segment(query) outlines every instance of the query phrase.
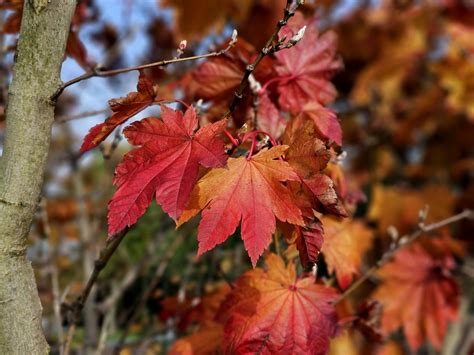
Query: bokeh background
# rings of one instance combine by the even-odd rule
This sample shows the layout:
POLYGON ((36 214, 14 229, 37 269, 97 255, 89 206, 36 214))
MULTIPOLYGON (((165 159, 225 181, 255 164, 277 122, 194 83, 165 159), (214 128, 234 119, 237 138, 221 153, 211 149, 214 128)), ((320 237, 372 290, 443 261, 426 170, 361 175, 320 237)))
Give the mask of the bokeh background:
MULTIPOLYGON (((307 18, 314 17, 320 32, 333 31, 338 35, 338 51, 346 67, 333 79, 339 95, 331 107, 337 112, 343 128, 343 155, 331 174, 341 187, 339 192, 350 205, 351 215, 345 233, 355 240, 368 233, 373 236, 362 246, 356 242, 348 247, 361 248, 362 271, 374 262, 390 241, 388 230, 393 225, 401 235, 416 226, 420 209, 429 206, 428 222, 445 218, 473 205, 474 139, 474 0, 321 0, 307 1, 301 10, 307 18)), ((87 305, 72 346, 75 353, 110 353, 119 347, 123 353, 163 353, 179 336, 192 332, 195 319, 212 308, 212 301, 201 307, 203 298, 251 267, 239 238, 232 238, 211 252, 197 259, 196 223, 176 230, 173 221, 153 205, 128 236, 105 270, 87 305)), ((111 183, 115 166, 129 147, 117 131, 98 149, 81 156, 78 148, 87 131, 110 115, 107 101, 135 90, 138 72, 132 72, 107 78, 93 78, 68 88, 59 100, 41 207, 31 231, 29 255, 35 269, 44 311, 43 326, 55 354, 68 322, 60 318, 61 305, 79 293, 92 269, 94 259, 105 241, 107 204, 114 190, 111 183)), ((74 38, 60 74, 65 82, 97 64, 109 69, 127 67, 175 57, 179 42, 187 40, 186 55, 208 53, 226 41, 235 27, 241 38, 260 49, 280 19, 286 0, 215 0, 197 1, 175 0, 83 0, 78 2, 72 30, 74 38)), ((459 321, 449 329, 440 351, 446 354, 457 354, 473 346, 472 283, 474 272, 472 221, 463 221, 453 230, 440 231, 456 243, 457 278, 463 294, 459 321)), ((21 1, 0 1, 0 152, 4 130, 4 113, 21 11, 21 1)), ((398 331, 383 345, 374 346, 357 334, 346 334, 335 340, 331 350, 334 354, 409 353, 403 334, 398 331)), ((200 62, 152 69, 147 72, 164 90, 178 98, 186 98, 186 74, 200 62)), ((360 290, 361 295, 370 294, 378 282, 373 280, 360 290)), ((152 107, 139 114, 136 119, 158 114, 158 108, 152 107)), ((432 346, 426 344, 419 353, 437 353, 432 346)), ((330 282, 333 277, 323 266, 320 274, 330 282)))

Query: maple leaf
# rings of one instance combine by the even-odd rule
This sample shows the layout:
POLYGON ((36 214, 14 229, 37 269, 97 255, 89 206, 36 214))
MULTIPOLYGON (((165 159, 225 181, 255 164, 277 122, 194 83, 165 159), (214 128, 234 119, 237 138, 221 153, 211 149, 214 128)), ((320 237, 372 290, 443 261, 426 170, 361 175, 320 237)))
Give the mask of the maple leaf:
POLYGON ((165 212, 175 219, 179 217, 188 201, 191 192, 198 177, 199 165, 206 167, 224 167, 227 159, 224 148, 224 141, 218 137, 224 128, 227 121, 223 120, 203 127, 196 132, 198 121, 194 107, 189 107, 185 113, 162 106, 161 120, 153 117, 144 119, 134 123, 125 129, 124 133, 130 143, 141 147, 131 151, 127 154, 117 168, 114 183, 118 188, 109 204, 109 236, 128 226, 133 225, 142 214, 151 202, 154 196, 165 212))
POLYGON ((179 221, 179 225, 185 222, 202 210, 202 217, 198 231, 198 239, 199 243, 198 256, 226 240, 236 229, 241 221, 241 235, 254 267, 259 257, 268 246, 276 226, 276 217, 281 221, 299 225, 303 224, 301 212, 294 203, 291 193, 281 182, 299 179, 288 164, 279 159, 289 147, 285 146, 277 146, 267 150, 263 150, 249 159, 245 157, 235 158, 229 158, 227 169, 214 169, 207 173, 197 184, 191 196, 189 205, 179 221))
POLYGON ((305 223, 304 227, 295 226, 296 242, 296 246, 298 250, 301 263, 304 267, 307 267, 315 264, 322 247, 324 239, 324 233, 323 226, 320 220, 316 218, 313 218, 305 223))
POLYGON ((171 297, 167 298, 161 302, 164 309, 160 314, 160 319, 165 320, 171 317, 177 319, 177 325, 179 330, 185 330, 189 325, 194 323, 198 324, 199 328, 191 334, 177 340, 172 346, 169 351, 170 354, 212 354, 217 353, 221 350, 224 331, 223 325, 215 321, 215 319, 222 303, 231 290, 230 286, 225 282, 211 292, 207 293, 201 298, 200 297, 179 302, 178 297, 171 297))
POLYGON ((212 322, 222 302, 230 291, 230 287, 227 283, 223 283, 211 292, 205 294, 204 296, 190 299, 190 298, 181 301, 178 296, 168 297, 163 300, 160 303, 163 308, 159 315, 160 315, 161 320, 165 321, 172 317, 176 319, 177 323, 177 328, 182 331, 186 330, 191 325, 195 323, 202 325, 212 322))
POLYGON ((281 32, 281 36, 285 35, 290 39, 303 25, 307 26, 303 39, 294 47, 289 50, 283 50, 276 53, 276 57, 279 63, 276 68, 277 73, 282 79, 278 86, 279 100, 279 104, 285 110, 291 112, 299 112, 304 105, 309 101, 315 101, 325 104, 333 101, 336 95, 336 90, 329 80, 331 77, 343 67, 342 61, 336 55, 336 46, 337 38, 335 33, 330 31, 319 36, 318 32, 313 23, 302 20, 302 15, 295 16, 294 24, 281 32))
POLYGON ((322 136, 322 137, 334 142, 341 147, 342 143, 342 129, 339 121, 336 116, 335 112, 325 107, 317 102, 310 102, 303 106, 302 110, 302 114, 306 117, 313 121, 317 129, 322 136))
MULTIPOLYGON (((192 71, 192 77, 195 82, 191 81, 185 86, 186 91, 194 97, 217 102, 223 100, 227 102, 239 85, 242 79, 247 63, 254 59, 256 52, 254 47, 244 40, 239 38, 239 40, 231 51, 203 63, 192 71)), ((265 57, 253 73, 257 80, 266 80, 274 75, 273 64, 269 57, 265 57)))
POLYGON ((330 343, 329 355, 342 355, 340 354, 349 355, 360 355, 360 345, 356 341, 353 332, 349 332, 347 329, 333 339, 332 339, 330 343))
POLYGON ((112 115, 103 122, 91 128, 86 136, 80 149, 81 152, 85 152, 95 147, 108 137, 115 128, 157 101, 156 98, 158 91, 158 86, 153 84, 153 82, 142 72, 140 72, 137 88, 138 92, 131 92, 125 97, 109 100, 109 105, 113 113, 112 115))
POLYGON ((220 353, 224 333, 222 324, 209 322, 191 334, 177 340, 171 347, 168 353, 171 355, 181 355, 216 354, 220 353))
POLYGON ((204 2, 190 2, 187 0, 164 0, 162 5, 175 9, 175 29, 182 38, 193 39, 200 39, 212 30, 216 33, 220 33, 226 22, 230 17, 234 23, 245 19, 252 9, 253 0, 208 0, 204 2))
POLYGON ((22 9, 23 3, 19 3, 21 4, 12 4, 11 8, 17 9, 12 13, 5 19, 4 25, 3 23, 2 33, 11 34, 15 34, 19 32, 20 30, 22 14, 22 9))
POLYGON ((330 152, 322 141, 316 137, 314 125, 310 122, 299 116, 294 118, 287 127, 283 139, 283 143, 289 145, 290 147, 286 156, 287 160, 298 175, 303 179, 311 177, 325 169, 331 157, 330 152))
POLYGON ((260 95, 257 113, 257 124, 259 129, 269 134, 276 139, 281 136, 285 128, 287 121, 284 120, 278 109, 269 97, 267 93, 263 93, 265 94, 260 95))
MULTIPOLYGON (((393 105, 403 97, 403 85, 406 85, 406 81, 413 76, 413 71, 418 62, 418 58, 426 53, 429 43, 429 36, 425 29, 427 16, 423 16, 422 11, 412 16, 407 16, 396 20, 397 25, 387 33, 385 32, 380 41, 373 43, 375 50, 375 58, 371 58, 363 69, 358 74, 350 95, 353 102, 358 105, 366 105, 378 113, 374 120, 386 120, 391 113, 393 105)), ((362 42, 366 45, 368 41, 373 41, 373 32, 387 31, 381 26, 372 29, 369 38, 364 38, 362 42)), ((353 51, 354 41, 350 41, 350 50, 353 51)), ((354 24, 359 29, 360 20, 354 24)), ((382 122, 386 125, 394 122, 382 122)))
POLYGON ((447 330, 448 322, 457 319, 460 298, 458 287, 454 278, 450 275, 450 271, 455 267, 455 260, 443 241, 434 239, 423 238, 416 243, 397 252, 393 261, 385 265, 380 271, 380 275, 384 280, 374 293, 373 298, 381 302, 384 310, 382 317, 382 330, 386 333, 392 332, 402 326, 408 342, 413 351, 418 349, 426 338, 439 350, 447 330))
POLYGON ((325 232, 325 240, 321 250, 328 267, 329 272, 335 272, 339 284, 343 289, 348 287, 352 281, 354 275, 358 275, 360 271, 361 260, 363 255, 372 245, 373 233, 363 223, 349 219, 345 219, 340 221, 330 217, 325 217, 322 219, 325 232))
POLYGON ((336 299, 337 293, 334 289, 317 284, 313 276, 297 278, 295 264, 289 263, 286 267, 283 260, 275 254, 268 254, 265 259, 268 271, 259 268, 249 271, 236 280, 235 287, 221 306, 219 320, 225 324, 224 331, 224 348, 228 353, 293 354, 326 354, 329 346, 329 338, 335 336, 337 329, 337 318, 335 309, 331 302, 336 299))
POLYGON ((196 88, 198 95, 205 100, 213 99, 217 96, 228 96, 236 89, 240 82, 242 77, 242 73, 244 69, 243 64, 232 57, 228 56, 229 57, 219 57, 204 63, 198 67, 193 72, 193 77, 199 85, 196 88))
MULTIPOLYGON (((209 60, 200 65, 181 81, 181 85, 188 96, 188 99, 194 100, 202 99, 206 101, 212 101, 212 105, 206 113, 205 117, 210 121, 216 121, 222 117, 222 113, 227 110, 230 100, 240 84, 247 64, 255 59, 256 52, 253 46, 244 40, 240 39, 232 50, 218 57, 209 60)), ((243 98, 233 114, 234 123, 239 127, 249 120, 252 101, 249 88, 246 88, 243 93, 243 98)), ((274 76, 274 60, 267 55, 260 63, 253 73, 257 81, 261 82, 265 81, 274 76)))
POLYGON ((288 184, 298 199, 300 207, 308 211, 304 214, 310 217, 314 216, 311 209, 317 209, 323 212, 328 212, 340 216, 348 216, 336 193, 332 179, 326 175, 321 173, 326 167, 331 156, 329 151, 326 147, 323 142, 315 137, 315 128, 312 122, 300 117, 292 120, 285 131, 283 142, 290 146, 287 154, 286 159, 300 178, 301 184, 288 184))
POLYGON ((472 122, 474 119, 474 68, 473 64, 474 52, 474 45, 472 40, 474 33, 474 29, 470 26, 455 23, 447 25, 447 32, 451 38, 450 44, 445 57, 439 62, 431 65, 431 69, 439 78, 440 84, 448 93, 446 99, 448 106, 456 111, 465 112, 472 122))

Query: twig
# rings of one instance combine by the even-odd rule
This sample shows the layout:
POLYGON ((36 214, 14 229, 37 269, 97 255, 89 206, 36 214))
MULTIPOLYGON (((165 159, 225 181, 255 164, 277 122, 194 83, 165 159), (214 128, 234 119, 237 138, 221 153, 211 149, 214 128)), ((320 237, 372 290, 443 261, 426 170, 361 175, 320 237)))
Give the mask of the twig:
POLYGON ((55 122, 59 123, 63 123, 74 120, 104 114, 110 112, 110 109, 101 109, 103 110, 88 111, 77 114, 71 115, 63 115, 57 116, 55 122))
MULTIPOLYGON (((56 329, 57 333, 58 340, 58 344, 62 344, 64 335, 63 333, 61 313, 61 304, 59 282, 58 273, 58 269, 54 259, 56 255, 57 249, 50 247, 47 257, 48 257, 48 265, 47 270, 51 278, 51 282, 53 299, 53 303, 54 325, 56 329)), ((43 227, 46 240, 50 241, 51 239, 52 231, 47 209, 47 202, 46 198, 42 198, 40 202, 40 207, 39 211, 41 220, 43 227)), ((60 345, 60 354, 62 354, 62 350, 60 345)))
POLYGON ((102 143, 99 147, 101 152, 104 160, 109 160, 117 148, 119 144, 122 139, 122 136, 120 130, 116 130, 114 138, 109 146, 107 147, 103 144, 102 143))
POLYGON ((420 212, 420 222, 415 230, 410 234, 401 237, 392 243, 390 247, 375 264, 369 269, 355 282, 347 289, 346 289, 334 303, 337 304, 343 300, 362 284, 370 277, 381 267, 391 260, 396 253, 397 252, 404 247, 410 244, 423 234, 430 232, 456 222, 465 219, 470 219, 474 218, 474 211, 467 209, 460 213, 440 221, 428 225, 424 225, 424 221, 426 218, 426 213, 420 212))
POLYGON ((98 66, 95 67, 91 70, 81 75, 62 84, 56 92, 51 98, 52 101, 56 101, 57 99, 67 87, 82 81, 95 77, 108 77, 132 71, 145 69, 159 66, 163 67, 175 63, 199 60, 200 59, 212 57, 221 56, 234 47, 237 42, 237 31, 234 30, 232 38, 227 47, 221 50, 205 54, 186 57, 175 58, 141 65, 124 68, 109 70, 105 70, 98 66))
POLYGON ((105 316, 104 320, 102 324, 100 332, 98 345, 95 353, 98 355, 104 354, 108 333, 112 323, 115 316, 115 305, 116 307, 115 303, 112 308, 113 309, 109 309, 105 316))
POLYGON ((64 305, 68 312, 68 318, 71 325, 68 330, 66 340, 64 346, 64 354, 67 355, 69 354, 70 347, 77 323, 79 322, 81 313, 93 287, 97 280, 101 272, 105 267, 112 256, 126 235, 129 229, 127 228, 121 232, 108 239, 105 246, 100 252, 99 256, 94 263, 94 268, 84 288, 81 293, 71 305, 64 305))
POLYGON ((157 233, 157 236, 153 239, 148 247, 146 252, 138 263, 136 263, 133 267, 129 269, 120 282, 117 286, 113 288, 109 296, 97 306, 100 311, 104 313, 115 307, 118 302, 123 294, 137 278, 140 274, 144 270, 154 261, 154 257, 157 253, 157 250, 160 244, 160 242, 163 236, 162 233, 157 233))
MULTIPOLYGON (((84 282, 87 282, 87 277, 91 274, 96 256, 97 250, 97 246, 92 241, 92 237, 91 222, 88 215, 83 177, 81 172, 78 168, 77 156, 72 155, 70 163, 73 176, 73 189, 78 208, 75 218, 79 233, 79 238, 81 242, 82 250, 82 266, 84 282)), ((83 312, 84 314, 84 345, 88 353, 91 345, 96 343, 97 339, 98 325, 97 327, 98 319, 93 304, 90 302, 85 304, 83 312)), ((91 290, 90 298, 95 300, 95 288, 91 290)))
MULTIPOLYGON (((278 42, 275 46, 273 43, 277 37, 280 30, 283 27, 287 24, 289 19, 294 15, 298 7, 305 2, 302 0, 296 0, 295 6, 292 6, 293 0, 287 0, 286 6, 284 10, 283 18, 278 22, 272 34, 253 63, 248 64, 242 79, 237 89, 229 106, 229 108, 224 117, 231 115, 236 108, 238 104, 243 97, 243 93, 249 84, 249 77, 255 70, 264 57, 268 55, 276 52, 282 49, 289 48, 288 45, 282 46, 283 42, 278 42)), ((293 45, 297 44, 290 41, 293 45)))
MULTIPOLYGON (((57 330, 58 338, 58 344, 62 344, 64 335, 63 333, 61 313, 60 309, 61 309, 60 293, 58 271, 57 267, 54 262, 55 261, 51 261, 50 272, 52 286, 53 304, 54 318, 55 326, 57 330)), ((60 348, 60 352, 62 355, 61 348, 60 348)))
POLYGON ((158 284, 166 269, 168 265, 169 261, 173 256, 176 250, 182 242, 184 236, 180 234, 172 243, 170 247, 167 250, 164 256, 157 267, 153 277, 145 291, 135 307, 134 306, 126 318, 127 320, 125 326, 123 327, 124 331, 119 341, 114 353, 119 353, 124 344, 129 331, 130 327, 135 321, 140 314, 147 301, 151 297, 152 293, 158 284))

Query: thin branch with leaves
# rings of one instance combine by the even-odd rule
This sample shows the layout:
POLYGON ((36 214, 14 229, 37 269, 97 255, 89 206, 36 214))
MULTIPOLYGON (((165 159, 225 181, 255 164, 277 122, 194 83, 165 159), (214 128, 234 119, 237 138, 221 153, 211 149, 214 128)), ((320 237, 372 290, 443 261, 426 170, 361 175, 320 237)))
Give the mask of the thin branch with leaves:
POLYGON ((395 235, 388 250, 386 250, 379 260, 348 288, 347 288, 333 304, 337 304, 346 298, 351 294, 367 280, 379 269, 387 263, 392 260, 394 256, 399 250, 412 243, 422 235, 433 231, 464 219, 474 219, 474 211, 467 209, 457 214, 437 222, 425 226, 425 220, 426 222, 428 208, 425 209, 420 211, 420 220, 416 228, 412 233, 399 237, 395 235))
POLYGON ((251 75, 265 56, 272 54, 280 50, 292 47, 301 39, 304 33, 304 29, 292 38, 286 43, 284 43, 285 38, 282 39, 275 44, 274 43, 278 36, 279 31, 287 24, 289 19, 295 15, 296 11, 305 1, 297 0, 293 5, 293 0, 287 0, 286 7, 285 5, 283 18, 279 20, 272 34, 253 62, 248 64, 241 81, 237 89, 234 94, 228 110, 223 117, 229 117, 234 111, 243 97, 243 92, 249 85, 249 79, 251 75))

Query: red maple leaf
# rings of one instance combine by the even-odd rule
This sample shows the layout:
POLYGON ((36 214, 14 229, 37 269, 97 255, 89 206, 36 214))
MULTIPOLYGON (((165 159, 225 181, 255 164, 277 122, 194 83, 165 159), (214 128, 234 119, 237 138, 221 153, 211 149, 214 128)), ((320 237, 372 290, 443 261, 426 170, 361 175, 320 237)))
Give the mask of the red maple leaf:
POLYGON ((224 97, 228 98, 238 86, 241 80, 242 74, 244 67, 243 63, 237 61, 231 57, 219 57, 212 60, 207 61, 196 68, 193 73, 193 79, 200 85, 196 86, 197 93, 195 93, 205 100, 215 99, 217 97, 224 97))
POLYGON ((198 254, 200 255, 226 240, 233 233, 241 222, 241 233, 244 244, 254 266, 260 256, 271 241, 271 236, 276 226, 276 219, 293 224, 303 225, 301 212, 295 204, 289 190, 281 183, 290 180, 297 180, 297 176, 288 164, 279 158, 287 151, 288 146, 276 146, 269 150, 263 150, 249 159, 245 157, 235 158, 229 158, 227 169, 213 169, 200 180, 193 191, 189 205, 179 221, 179 225, 185 222, 202 210, 202 218, 199 226, 198 235, 199 245, 198 254))
POLYGON ((323 139, 335 142, 337 145, 342 146, 342 129, 339 121, 337 117, 335 112, 325 107, 317 102, 313 101, 304 105, 302 109, 302 113, 303 117, 307 118, 313 121, 317 129, 321 135, 323 139))
POLYGON ((80 149, 81 152, 85 152, 95 147, 108 137, 113 130, 118 126, 122 124, 130 118, 154 103, 159 102, 156 98, 158 91, 158 86, 153 84, 153 82, 142 72, 140 72, 137 88, 138 92, 131 92, 125 97, 109 100, 109 105, 113 113, 112 115, 103 122, 91 128, 89 132, 86 136, 80 149))
POLYGON ((321 173, 326 167, 331 156, 329 151, 321 140, 317 139, 317 137, 313 123, 301 117, 293 119, 286 129, 283 140, 284 143, 290 146, 286 158, 288 162, 299 177, 302 184, 291 183, 290 187, 297 197, 301 208, 306 210, 305 216, 313 217, 312 209, 316 209, 321 212, 327 212, 339 216, 347 216, 347 213, 336 193, 332 179, 328 176, 321 173))
POLYGON ((434 345, 436 349, 440 349, 447 330, 448 322, 457 319, 460 298, 457 283, 450 273, 456 264, 449 250, 449 246, 441 240, 431 239, 422 239, 416 243, 397 252, 393 261, 386 265, 379 271, 384 280, 374 293, 373 298, 381 302, 383 306, 382 329, 385 333, 390 333, 402 326, 410 346, 414 351, 419 348, 426 338, 434 345))
MULTIPOLYGON (((252 62, 256 58, 257 53, 254 47, 240 37, 236 45, 232 50, 218 57, 208 60, 197 67, 181 81, 182 86, 189 100, 196 100, 201 99, 212 102, 212 106, 207 111, 205 117, 212 122, 221 118, 223 113, 227 110, 228 106, 244 75, 247 64, 252 62)), ((243 93, 243 98, 233 113, 232 117, 236 126, 240 127, 249 120, 252 101, 252 96, 248 87, 243 93)), ((266 81, 275 76, 274 65, 275 60, 267 55, 260 63, 253 73, 257 81, 266 81)))
POLYGON ((307 26, 303 39, 294 47, 289 50, 283 50, 276 53, 279 64, 276 68, 276 70, 281 79, 278 86, 279 98, 279 103, 282 109, 291 112, 299 112, 304 105, 309 101, 315 101, 325 104, 333 101, 336 95, 336 90, 329 79, 343 67, 342 61, 336 54, 336 44, 337 38, 334 32, 329 31, 320 36, 319 35, 314 23, 305 21, 302 16, 297 14, 289 27, 285 27, 280 33, 281 36, 285 35, 288 39, 295 34, 295 32, 305 25, 307 26))
MULTIPOLYGON (((215 102, 223 101, 227 102, 239 85, 242 79, 247 63, 251 62, 256 56, 256 51, 254 47, 243 39, 239 38, 239 40, 234 48, 230 51, 221 56, 209 60, 200 65, 192 71, 192 76, 195 82, 190 82, 188 86, 185 88, 187 92, 197 98, 201 98, 205 100, 211 100, 215 102)), ((266 80, 273 76, 274 72, 272 59, 267 57, 262 61, 253 74, 258 79, 266 80)))
POLYGON ((308 267, 315 264, 318 256, 321 250, 324 240, 324 232, 323 227, 321 221, 315 217, 309 220, 305 219, 305 227, 295 226, 296 242, 296 246, 298 250, 300 258, 301 263, 304 267, 308 267))
POLYGON ((337 329, 337 318, 335 309, 331 302, 337 298, 337 293, 334 289, 317 284, 313 276, 297 278, 295 264, 289 263, 286 267, 283 260, 275 254, 269 254, 265 259, 268 271, 258 268, 247 272, 236 281, 235 287, 222 304, 219 319, 224 325, 224 348, 228 353, 245 354, 255 353, 264 354, 326 354, 328 350, 330 337, 335 336, 337 329))
POLYGON ((259 129, 271 135, 273 138, 278 139, 282 134, 284 130, 287 123, 283 118, 280 112, 276 106, 269 97, 267 93, 263 93, 263 94, 259 96, 259 100, 258 109, 256 113, 257 117, 257 125, 259 129))
POLYGON ((133 225, 144 212, 154 197, 164 210, 174 219, 179 217, 187 203, 191 192, 198 178, 199 165, 206 167, 224 167, 227 159, 224 148, 224 141, 218 137, 227 122, 223 120, 203 127, 196 132, 198 121, 194 107, 188 108, 184 115, 179 111, 162 106, 161 120, 153 116, 134 123, 125 129, 124 133, 130 143, 142 146, 126 154, 121 164, 117 167, 114 183, 118 188, 109 204, 109 236, 128 226, 133 225))

